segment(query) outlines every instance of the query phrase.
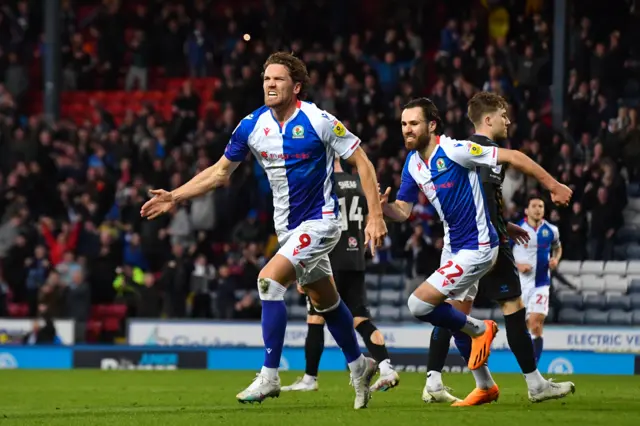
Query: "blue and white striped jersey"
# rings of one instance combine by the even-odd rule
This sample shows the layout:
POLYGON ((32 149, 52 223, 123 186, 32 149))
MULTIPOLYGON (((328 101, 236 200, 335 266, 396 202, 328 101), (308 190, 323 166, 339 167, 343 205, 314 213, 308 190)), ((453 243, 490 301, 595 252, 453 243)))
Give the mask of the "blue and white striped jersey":
POLYGON ((333 170, 334 152, 344 159, 350 157, 360 144, 360 140, 344 127, 342 123, 330 114, 318 108, 315 104, 298 101, 296 112, 285 122, 279 124, 268 107, 263 106, 247 116, 236 127, 226 148, 225 155, 231 162, 243 161, 250 150, 265 170, 273 193, 274 203, 274 224, 277 232, 285 232, 296 228, 304 221, 318 219, 339 217, 339 204, 333 189, 333 170))
POLYGON ((443 223, 445 232, 445 248, 454 254, 463 249, 470 250, 477 250, 483 246, 498 246, 498 236, 490 220, 488 210, 485 204, 483 189, 475 167, 497 167, 497 147, 489 146, 482 146, 470 141, 459 141, 440 135, 438 145, 426 161, 421 158, 418 152, 413 151, 408 154, 403 171, 401 185, 396 199, 412 203, 417 203, 419 189, 423 192, 437 211, 443 223))

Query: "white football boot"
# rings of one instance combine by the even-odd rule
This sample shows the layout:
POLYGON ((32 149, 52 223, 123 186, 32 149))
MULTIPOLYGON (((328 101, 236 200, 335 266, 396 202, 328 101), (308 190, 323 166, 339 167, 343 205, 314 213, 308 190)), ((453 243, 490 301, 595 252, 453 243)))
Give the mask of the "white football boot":
POLYGON ((282 387, 281 391, 285 392, 290 391, 318 391, 318 383, 317 379, 308 379, 305 377, 298 377, 295 382, 291 385, 282 387))
POLYGON ((366 408, 371 396, 370 389, 371 381, 377 370, 377 364, 375 360, 365 357, 365 367, 360 375, 355 376, 353 372, 351 374, 351 383, 355 390, 356 395, 353 408, 358 409, 366 408))
POLYGON ((260 373, 258 373, 255 380, 243 391, 236 395, 236 397, 240 403, 251 403, 256 402, 260 403, 267 398, 275 398, 279 397, 281 389, 280 381, 279 377, 271 379, 260 373))
POLYGON ((544 388, 536 393, 528 392, 528 397, 530 401, 534 403, 541 402, 552 399, 559 399, 564 397, 571 393, 571 394, 575 393, 575 384, 572 382, 554 382, 552 378, 547 381, 548 385, 544 388))
POLYGON ((425 384, 422 394, 422 400, 426 403, 452 403, 457 402, 462 400, 450 394, 451 389, 447 387, 443 387, 442 389, 438 390, 432 390, 425 384))
POLYGON ((370 390, 371 392, 382 391, 386 391, 391 389, 399 385, 400 380, 399 375, 395 370, 391 370, 391 371, 384 375, 381 374, 377 381, 371 386, 370 390))

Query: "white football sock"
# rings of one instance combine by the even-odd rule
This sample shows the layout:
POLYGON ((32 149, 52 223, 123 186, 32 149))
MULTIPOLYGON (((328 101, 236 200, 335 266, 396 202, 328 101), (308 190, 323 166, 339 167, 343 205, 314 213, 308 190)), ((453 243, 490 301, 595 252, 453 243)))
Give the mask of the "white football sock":
POLYGON ((467 315, 467 319, 461 331, 468 335, 472 337, 476 337, 482 335, 486 330, 486 325, 483 320, 476 319, 467 315))
POLYGON ((530 373, 524 374, 527 385, 530 391, 538 392, 546 387, 547 381, 540 373, 538 369, 534 370, 536 371, 530 373))
POLYGON ((361 375, 366 367, 364 354, 363 356, 361 353, 360 357, 353 361, 348 364, 350 370, 352 375, 357 376, 361 375))
POLYGON ((313 383, 317 381, 317 377, 316 376, 312 376, 307 374, 305 374, 302 380, 305 383, 313 383))
POLYGON ((270 368, 263 366, 260 374, 270 379, 276 379, 278 376, 278 369, 276 368, 270 368))
POLYGON ((427 388, 431 391, 441 391, 444 387, 442 380, 441 372, 435 371, 429 371, 427 374, 427 388))
POLYGON ((475 370, 472 370, 472 373, 476 382, 476 387, 482 389, 487 390, 494 386, 495 383, 488 368, 486 364, 475 370))
POLYGON ((382 375, 391 374, 394 370, 392 365, 391 364, 390 359, 386 359, 379 363, 380 373, 382 375))

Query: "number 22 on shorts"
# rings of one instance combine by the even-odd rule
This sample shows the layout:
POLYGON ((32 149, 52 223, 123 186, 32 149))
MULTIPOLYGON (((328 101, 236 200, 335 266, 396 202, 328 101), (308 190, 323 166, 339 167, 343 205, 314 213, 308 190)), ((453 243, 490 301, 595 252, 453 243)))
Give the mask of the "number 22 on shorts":
POLYGON ((295 247, 293 251, 293 255, 296 256, 300 253, 301 250, 309 246, 311 242, 311 237, 307 234, 306 233, 300 235, 299 240, 300 244, 296 247, 295 247))
POLYGON ((443 284, 443 288, 450 284, 455 284, 455 278, 461 277, 464 271, 460 265, 454 263, 452 260, 448 260, 442 267, 437 270, 440 274, 444 275, 447 281, 443 284))

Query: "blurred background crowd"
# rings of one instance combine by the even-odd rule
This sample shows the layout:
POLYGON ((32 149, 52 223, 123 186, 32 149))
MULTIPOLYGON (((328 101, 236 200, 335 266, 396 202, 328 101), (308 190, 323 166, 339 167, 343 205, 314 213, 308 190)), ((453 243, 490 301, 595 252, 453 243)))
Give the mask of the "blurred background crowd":
MULTIPOLYGON (((566 260, 640 258, 640 247, 624 232, 633 216, 628 195, 640 196, 640 129, 637 112, 640 98, 640 12, 633 1, 572 2, 568 29, 565 124, 559 130, 551 126, 551 91, 553 4, 543 0, 452 0, 442 1, 330 0, 288 1, 286 7, 275 1, 146 0, 62 1, 61 21, 63 102, 61 119, 50 123, 42 117, 43 10, 39 1, 17 0, 0 2, 0 113, 0 315, 68 317, 86 325, 92 316, 92 305, 126 304, 126 317, 260 318, 260 304, 254 292, 258 272, 278 247, 273 235, 271 193, 264 173, 252 158, 241 164, 229 184, 154 221, 141 221, 139 211, 149 188, 174 189, 220 157, 237 122, 262 104, 261 73, 263 60, 274 50, 292 51, 307 63, 312 83, 309 100, 337 116, 359 137, 376 168, 381 186, 397 190, 406 154, 398 122, 403 104, 415 96, 429 96, 441 110, 447 136, 463 139, 473 131, 466 117, 466 101, 480 89, 499 93, 512 103, 509 147, 522 150, 575 191, 572 206, 561 210, 548 203, 547 219, 559 227, 566 260)), ((392 225, 384 248, 369 263, 371 273, 400 273, 412 284, 438 267, 443 231, 433 207, 422 197, 408 223, 392 225)), ((540 191, 536 183, 509 169, 503 190, 509 219, 522 219, 527 197, 540 191)))

